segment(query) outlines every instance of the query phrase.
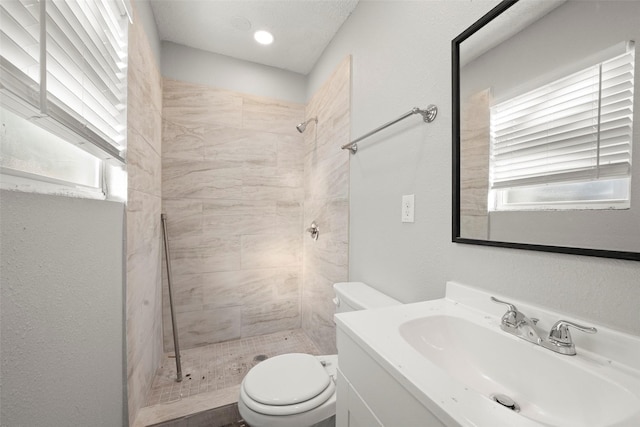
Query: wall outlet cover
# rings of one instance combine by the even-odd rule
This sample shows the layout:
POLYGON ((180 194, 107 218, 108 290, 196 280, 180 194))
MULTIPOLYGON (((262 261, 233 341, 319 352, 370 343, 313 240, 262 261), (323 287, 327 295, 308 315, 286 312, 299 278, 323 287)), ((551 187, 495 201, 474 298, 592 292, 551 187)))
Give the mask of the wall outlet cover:
POLYGON ((402 222, 414 223, 414 195, 412 194, 410 195, 402 195, 402 214, 401 218, 402 222))

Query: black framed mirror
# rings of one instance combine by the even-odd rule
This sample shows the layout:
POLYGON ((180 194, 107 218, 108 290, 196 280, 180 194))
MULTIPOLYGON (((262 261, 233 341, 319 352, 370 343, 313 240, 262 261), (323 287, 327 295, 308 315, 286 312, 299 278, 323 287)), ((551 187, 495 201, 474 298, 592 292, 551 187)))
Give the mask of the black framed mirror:
POLYGON ((460 243, 633 260, 640 260, 640 109, 638 105, 638 59, 635 42, 640 40, 637 18, 640 14, 640 2, 626 2, 565 0, 554 1, 504 0, 452 41, 453 153, 453 188, 452 241, 460 243))

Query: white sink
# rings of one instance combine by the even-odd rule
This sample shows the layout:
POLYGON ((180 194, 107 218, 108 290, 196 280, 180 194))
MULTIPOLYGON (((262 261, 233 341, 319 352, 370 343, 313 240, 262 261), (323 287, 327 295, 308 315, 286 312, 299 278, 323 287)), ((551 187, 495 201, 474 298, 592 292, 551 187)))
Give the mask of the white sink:
POLYGON ((499 394, 508 396, 519 405, 521 415, 548 425, 563 426, 604 426, 615 425, 631 418, 640 408, 638 396, 623 386, 624 379, 612 369, 594 364, 573 363, 572 356, 559 355, 548 350, 508 335, 500 329, 481 326, 463 318, 446 315, 434 315, 410 320, 400 325, 399 330, 401 337, 429 361, 444 370, 454 379, 487 397, 499 394))
MULTIPOLYGON (((598 325, 596 334, 583 334, 577 331, 573 334, 577 355, 573 356, 559 354, 500 330, 500 320, 505 308, 489 301, 491 295, 481 290, 451 282, 447 286, 447 298, 380 309, 338 314, 335 318, 340 334, 355 342, 425 408, 447 426, 486 427, 506 426, 513 427, 635 427, 640 426, 640 337, 626 334, 598 325), (506 395, 519 405, 519 413, 504 407, 491 398, 497 394, 506 395)), ((554 322, 561 319, 584 324, 588 322, 518 301, 510 301, 527 316, 540 318, 539 329, 546 332, 554 322)))

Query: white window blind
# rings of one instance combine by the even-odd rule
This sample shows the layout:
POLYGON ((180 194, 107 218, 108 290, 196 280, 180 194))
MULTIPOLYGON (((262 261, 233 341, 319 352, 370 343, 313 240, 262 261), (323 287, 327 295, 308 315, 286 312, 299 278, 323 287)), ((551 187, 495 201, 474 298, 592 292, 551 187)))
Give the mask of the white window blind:
POLYGON ((567 182, 629 177, 631 169, 632 127, 634 80, 634 46, 630 41, 626 52, 610 59, 507 101, 497 104, 491 108, 491 188, 496 189, 567 182))
POLYGON ((128 19, 122 0, 40 0, 0 0, 0 86, 3 106, 32 121, 103 159, 115 159, 124 163, 123 152, 126 147, 126 83, 128 19))

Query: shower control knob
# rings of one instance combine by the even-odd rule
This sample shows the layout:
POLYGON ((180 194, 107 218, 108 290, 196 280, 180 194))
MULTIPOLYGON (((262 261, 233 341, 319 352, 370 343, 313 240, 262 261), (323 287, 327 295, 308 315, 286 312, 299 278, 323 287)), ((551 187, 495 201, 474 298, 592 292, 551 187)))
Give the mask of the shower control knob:
POLYGON ((311 225, 306 231, 310 233, 312 239, 314 240, 318 240, 319 234, 319 228, 314 220, 311 224, 311 225))

